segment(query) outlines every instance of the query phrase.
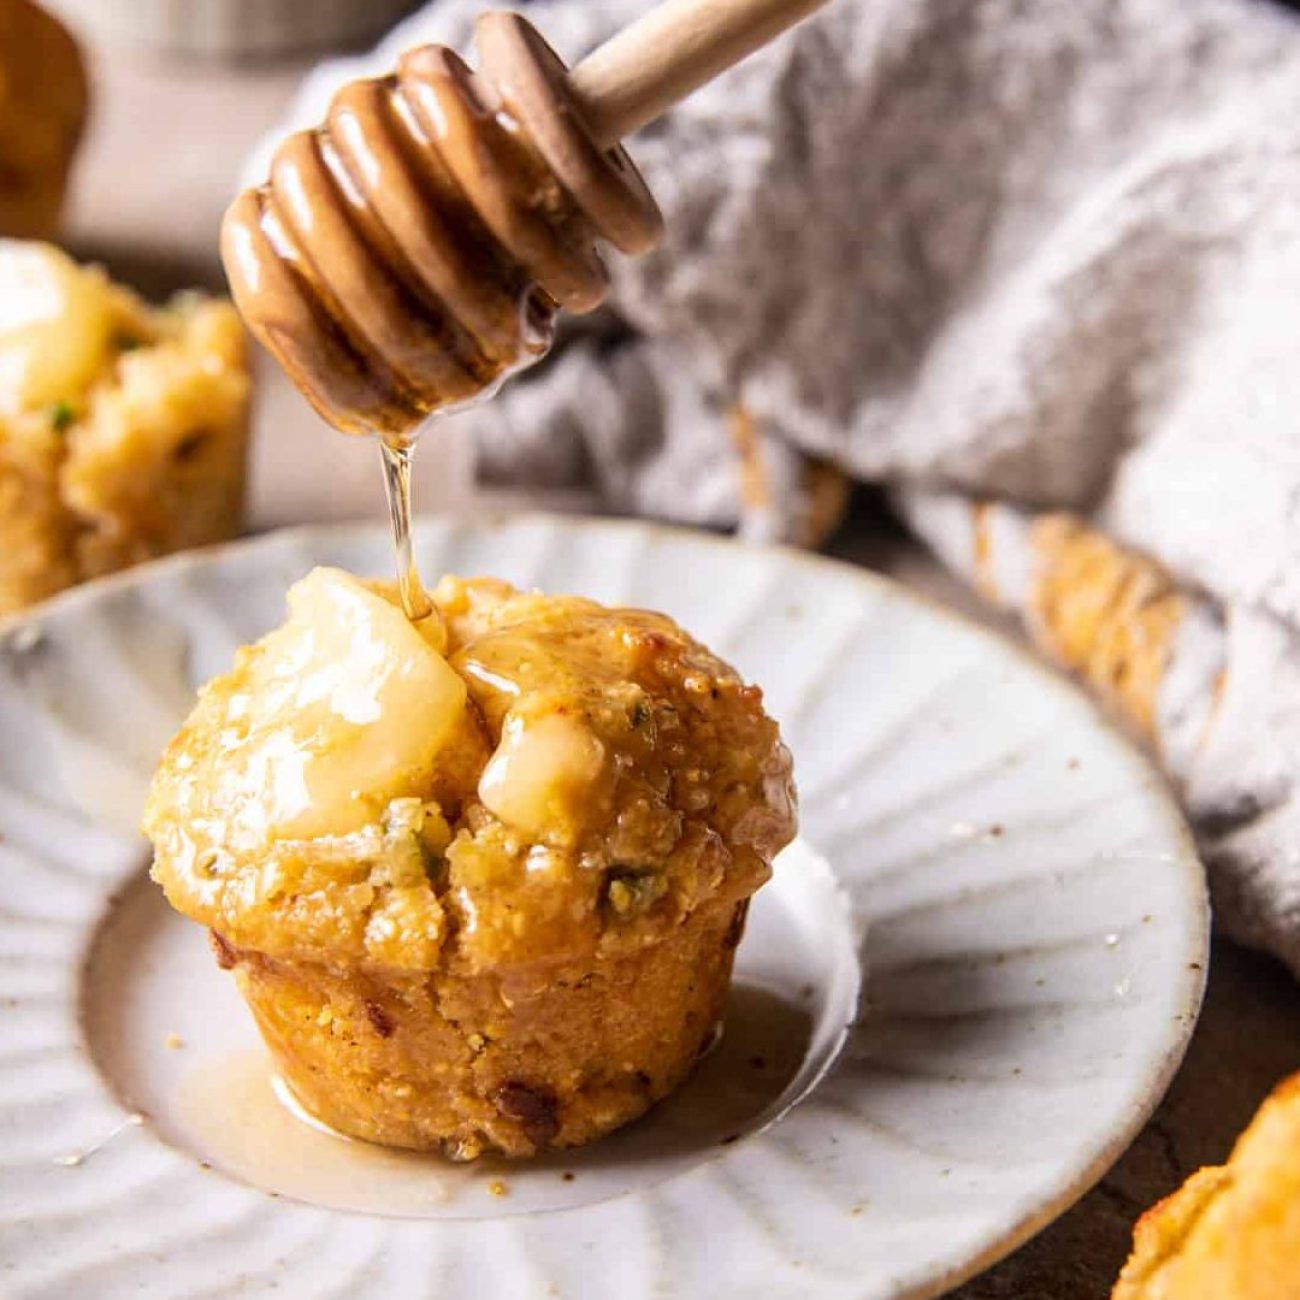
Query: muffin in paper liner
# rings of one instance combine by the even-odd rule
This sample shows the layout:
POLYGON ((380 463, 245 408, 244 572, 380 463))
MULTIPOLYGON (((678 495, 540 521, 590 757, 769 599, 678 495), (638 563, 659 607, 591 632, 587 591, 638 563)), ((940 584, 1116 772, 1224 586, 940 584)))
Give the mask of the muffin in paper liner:
POLYGON ((635 1118, 684 1080, 718 1029, 748 903, 796 826, 790 759, 757 691, 663 615, 605 608, 584 599, 519 593, 495 580, 442 580, 431 619, 409 623, 389 586, 319 569, 291 590, 288 623, 239 655, 234 671, 212 682, 162 760, 145 814, 158 880, 177 909, 210 928, 219 963, 233 970, 283 1078, 306 1108, 337 1131, 391 1146, 440 1150, 464 1160, 492 1150, 514 1157, 583 1144, 635 1118))

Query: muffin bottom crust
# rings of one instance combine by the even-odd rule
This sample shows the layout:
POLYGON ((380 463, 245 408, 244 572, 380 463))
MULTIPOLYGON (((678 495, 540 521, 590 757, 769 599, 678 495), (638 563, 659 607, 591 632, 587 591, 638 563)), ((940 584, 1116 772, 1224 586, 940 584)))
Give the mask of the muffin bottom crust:
POLYGON ((490 1150, 515 1158, 586 1143, 638 1117, 682 1083, 713 1039, 722 1016, 747 908, 746 901, 702 907, 653 944, 599 951, 589 962, 511 971, 418 973, 335 967, 239 950, 213 932, 213 945, 222 966, 232 967, 282 1077, 309 1111, 342 1134, 385 1145, 442 1152, 456 1159, 472 1159, 490 1150))

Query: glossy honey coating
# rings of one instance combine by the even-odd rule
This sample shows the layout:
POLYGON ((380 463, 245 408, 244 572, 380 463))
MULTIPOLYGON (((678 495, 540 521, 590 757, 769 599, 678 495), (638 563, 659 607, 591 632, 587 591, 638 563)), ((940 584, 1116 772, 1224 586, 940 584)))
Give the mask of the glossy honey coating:
POLYGON ((476 74, 449 48, 425 45, 406 53, 392 76, 350 83, 335 96, 324 124, 286 139, 276 151, 267 183, 240 195, 225 217, 222 252, 235 299, 249 326, 326 420, 338 429, 400 438, 432 411, 470 400, 547 349, 556 310, 590 311, 604 299, 609 280, 596 246, 601 237, 627 252, 641 252, 658 240, 661 221, 652 199, 622 150, 597 150, 566 103, 561 65, 532 29, 515 15, 491 14, 479 21, 478 42, 485 70, 476 74))
POLYGON ((680 1083, 715 1032, 748 902, 796 825, 790 759, 756 689, 662 615, 516 591, 501 582, 446 579, 433 591, 437 614, 414 625, 401 614, 392 591, 321 569, 290 592, 291 618, 210 685, 162 760, 145 816, 158 878, 175 908, 214 930, 219 959, 234 970, 282 1073, 306 1106, 339 1130, 374 1141, 470 1157, 492 1148, 514 1156, 586 1142, 638 1115, 680 1083))

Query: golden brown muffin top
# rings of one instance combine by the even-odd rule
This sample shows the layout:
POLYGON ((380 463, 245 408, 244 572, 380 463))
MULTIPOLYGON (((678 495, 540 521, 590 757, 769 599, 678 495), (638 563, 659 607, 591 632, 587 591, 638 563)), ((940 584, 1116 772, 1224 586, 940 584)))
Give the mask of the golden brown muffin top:
POLYGON ((438 615, 417 625, 404 618, 389 587, 318 569, 290 592, 289 622, 238 656, 234 670, 206 685, 192 714, 162 757, 144 820, 156 854, 154 874, 175 907, 239 945, 268 953, 396 968, 428 969, 443 961, 483 966, 583 961, 600 945, 645 943, 700 905, 734 905, 766 880, 771 859, 795 832, 791 763, 759 692, 665 616, 568 597, 520 593, 500 581, 444 578, 433 593, 438 615))
POLYGON ((0 616, 44 597, 75 581, 213 535, 211 520, 196 503, 212 498, 213 481, 242 459, 230 444, 242 441, 249 386, 245 335, 231 303, 189 292, 155 308, 90 264, 83 267, 49 244, 0 238, 0 616))
POLYGON ((55 246, 37 241, 0 238, 0 440, 39 446, 49 438, 67 443, 111 441, 113 429, 123 421, 120 408, 157 389, 171 388, 176 371, 185 368, 236 376, 241 397, 248 389, 245 336, 232 304, 194 291, 179 293, 166 305, 154 307, 128 288, 112 282, 100 266, 79 264, 55 246))

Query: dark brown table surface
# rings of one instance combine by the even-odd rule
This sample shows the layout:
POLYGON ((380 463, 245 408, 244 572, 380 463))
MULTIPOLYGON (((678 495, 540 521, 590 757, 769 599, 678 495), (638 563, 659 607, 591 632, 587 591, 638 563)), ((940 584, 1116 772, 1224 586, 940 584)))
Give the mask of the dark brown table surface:
MULTIPOLYGON (((275 123, 307 65, 290 63, 236 70, 201 63, 164 65, 123 51, 95 49, 96 112, 69 211, 68 241, 78 253, 101 257, 148 290, 188 283, 220 284, 214 246, 220 215, 234 188, 241 161, 256 138, 275 123)), ((1300 1065, 1300 988, 1278 964, 1221 940, 1215 942, 1206 1004, 1185 1064, 1155 1116, 1123 1158, 1091 1193, 1021 1250, 955 1293, 964 1300, 1093 1300, 1106 1295, 1126 1253, 1133 1219, 1201 1164, 1219 1162, 1270 1086, 1300 1065)), ((379 510, 378 477, 358 449, 325 439, 275 374, 263 368, 252 501, 255 525, 301 519, 312 509, 298 489, 305 447, 318 471, 374 478, 374 509, 379 510)), ((913 544, 883 523, 866 504, 855 511, 831 548, 844 558, 870 566, 988 622, 976 602, 913 544)))

